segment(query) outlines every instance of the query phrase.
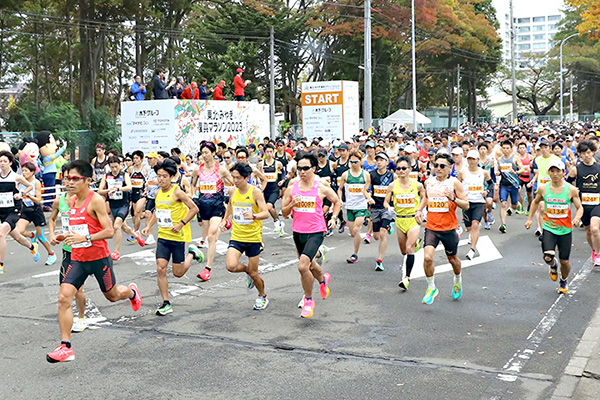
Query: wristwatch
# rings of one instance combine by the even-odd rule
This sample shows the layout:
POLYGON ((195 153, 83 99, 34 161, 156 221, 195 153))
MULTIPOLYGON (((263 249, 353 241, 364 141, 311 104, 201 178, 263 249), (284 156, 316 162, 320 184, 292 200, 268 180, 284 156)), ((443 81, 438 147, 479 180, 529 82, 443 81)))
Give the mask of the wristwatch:
POLYGON ((87 241, 91 241, 91 236, 92 235, 88 234, 86 236, 85 234, 85 238, 87 241))

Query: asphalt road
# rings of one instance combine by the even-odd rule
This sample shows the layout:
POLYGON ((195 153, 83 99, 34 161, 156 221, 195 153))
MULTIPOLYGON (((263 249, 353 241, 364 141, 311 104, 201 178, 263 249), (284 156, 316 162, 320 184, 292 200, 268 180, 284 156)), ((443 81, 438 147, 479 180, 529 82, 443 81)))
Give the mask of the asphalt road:
MULTIPOLYGON (((1 369, 0 394, 1 399, 62 398, 108 399, 138 398, 149 399, 301 399, 316 398, 339 399, 445 398, 458 399, 544 399, 550 397, 561 374, 599 303, 600 271, 592 269, 583 229, 575 230, 569 296, 559 296, 543 262, 538 239, 523 227, 525 216, 511 216, 508 223, 509 233, 503 235, 494 229, 482 232, 485 249, 463 272, 464 295, 458 302, 451 299, 452 273, 447 271, 442 251, 436 252, 438 297, 430 307, 420 303, 426 288, 421 265, 416 263, 409 291, 398 289, 401 258, 395 238, 390 237, 384 272, 374 272, 377 244, 362 245, 358 264, 346 264, 352 244, 347 232, 325 239, 331 249, 324 269, 332 275, 330 298, 322 300, 317 296, 314 316, 307 320, 299 318, 298 302, 303 297, 289 222, 286 236, 279 238, 272 232, 272 222, 266 222, 262 268, 270 303, 265 311, 252 311, 256 291, 245 289, 243 274, 230 274, 224 268, 224 254, 229 233, 222 233, 211 280, 203 284, 195 276, 203 266, 195 264, 183 279, 169 278, 174 313, 162 318, 153 314, 161 301, 157 287, 153 245, 145 248, 124 243, 122 259, 114 264, 118 283, 137 282, 145 304, 134 314, 128 302, 110 303, 103 297, 93 277, 86 282, 88 301, 86 315, 92 326, 72 338, 76 361, 50 365, 44 355, 60 342, 56 317, 58 285, 58 263, 51 268, 32 261, 28 251, 9 241, 5 275, 0 275, 3 312, 0 316, 1 369)), ((459 256, 464 259, 468 246, 460 246, 459 256)), ((194 223, 193 238, 199 238, 200 230, 194 223)))

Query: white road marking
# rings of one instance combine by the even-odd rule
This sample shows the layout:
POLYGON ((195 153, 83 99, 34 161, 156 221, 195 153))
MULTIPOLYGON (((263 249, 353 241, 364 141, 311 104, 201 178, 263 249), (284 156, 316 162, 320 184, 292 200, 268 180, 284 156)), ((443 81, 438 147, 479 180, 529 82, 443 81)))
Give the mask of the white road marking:
POLYGON ((59 275, 60 271, 58 270, 54 270, 52 271, 35 275, 32 276, 32 278, 39 278, 51 276, 55 276, 59 275))

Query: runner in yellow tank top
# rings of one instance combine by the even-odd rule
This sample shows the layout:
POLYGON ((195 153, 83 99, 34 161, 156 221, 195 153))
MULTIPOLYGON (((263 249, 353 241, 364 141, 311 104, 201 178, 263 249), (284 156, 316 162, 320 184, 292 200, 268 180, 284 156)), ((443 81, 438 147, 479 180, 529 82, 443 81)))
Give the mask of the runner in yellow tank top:
POLYGON ((415 260, 414 253, 419 250, 418 247, 421 219, 416 217, 416 212, 421 200, 425 197, 425 193, 423 185, 410 177, 411 170, 410 159, 406 156, 400 156, 397 161, 396 173, 398 178, 388 187, 384 204, 384 208, 389 208, 392 201, 396 215, 396 229, 399 247, 405 258, 406 269, 405 274, 399 285, 402 289, 407 290, 410 282, 410 276, 415 260))
POLYGON ((256 287, 258 295, 253 308, 257 310, 265 309, 268 304, 264 281, 259 274, 258 269, 260 254, 263 250, 262 237, 262 221, 270 216, 262 191, 248 183, 248 178, 253 172, 252 167, 246 163, 237 163, 230 169, 235 188, 229 189, 229 202, 219 229, 223 231, 227 230, 229 218, 233 216, 232 232, 226 256, 226 267, 229 272, 246 272, 246 285, 249 289, 256 287), (240 263, 240 257, 245 253, 248 258, 248 265, 240 263))
POLYGON ((198 208, 189 196, 176 185, 171 182, 172 178, 177 174, 177 166, 173 160, 167 159, 154 166, 160 188, 156 194, 156 208, 147 226, 143 231, 144 236, 150 233, 154 224, 158 223, 158 238, 156 252, 158 286, 164 303, 156 310, 156 314, 163 316, 173 311, 169 299, 167 272, 168 261, 172 259, 173 275, 180 278, 189 270, 193 258, 201 262, 204 255, 198 250, 199 254, 190 246, 190 254, 185 255, 185 243, 191 241, 191 230, 188 224, 198 212, 198 208))

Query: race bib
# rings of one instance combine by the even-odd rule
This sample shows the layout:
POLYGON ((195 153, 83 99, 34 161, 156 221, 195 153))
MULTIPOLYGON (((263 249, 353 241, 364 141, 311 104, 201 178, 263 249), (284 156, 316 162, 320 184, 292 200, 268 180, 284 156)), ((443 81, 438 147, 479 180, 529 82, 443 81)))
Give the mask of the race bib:
POLYGON ((13 207, 14 205, 14 200, 13 193, 11 192, 2 192, 4 193, 0 193, 0 208, 4 208, 13 207))
POLYGON ((329 184, 331 184, 331 178, 330 176, 327 176, 319 178, 321 179, 328 183, 329 184))
POLYGON ((546 213, 549 218, 558 219, 563 218, 567 218, 568 216, 568 212, 570 205, 568 204, 559 204, 549 203, 551 204, 546 203, 546 213))
POLYGON ((449 202, 448 198, 444 196, 445 197, 430 197, 428 200, 428 211, 431 212, 435 212, 439 213, 448 212, 449 210, 449 202))
POLYGON ((501 172, 509 173, 512 168, 512 163, 501 163, 499 164, 501 172))
POLYGON ((167 209, 156 209, 155 216, 156 214, 157 223, 159 227, 164 228, 171 228, 174 226, 171 214, 171 210, 167 209))
POLYGON ((314 196, 301 196, 301 201, 294 206, 294 210, 298 212, 313 213, 317 212, 316 211, 316 197, 314 196))
MULTIPOLYGON (((71 233, 78 234, 85 237, 87 235, 89 235, 89 229, 87 224, 81 224, 79 225, 75 225, 69 226, 69 229, 71 233)), ((71 248, 84 248, 91 247, 92 245, 91 241, 87 241, 82 243, 72 244, 71 248)))
POLYGON ((62 228, 64 233, 67 233, 69 230, 69 219, 68 212, 63 212, 61 215, 61 222, 62 228))
POLYGON ((348 189, 348 193, 351 195, 362 195, 364 186, 364 184, 350 184, 346 183, 346 185, 348 189))
POLYGON ((341 177, 337 177, 336 180, 338 187, 340 185, 341 181, 341 177))
POLYGON ((32 207, 36 204, 27 196, 24 196, 22 200, 23 200, 23 204, 27 207, 32 207))
POLYGON ((582 193, 581 197, 581 201, 583 205, 599 205, 600 203, 600 193, 582 193))
POLYGON ((135 178, 131 178, 132 189, 133 188, 139 189, 143 188, 144 180, 142 179, 135 178))
POLYGON ((479 193, 483 192, 483 186, 468 186, 468 191, 471 192, 475 193, 479 193))
POLYGON ((233 209, 233 218, 234 222, 240 225, 248 225, 252 223, 254 221, 251 219, 245 219, 244 214, 246 212, 252 212, 252 207, 250 206, 235 206, 234 204, 233 209))
POLYGON ((385 197, 387 193, 387 188, 389 187, 382 185, 374 185, 373 188, 373 195, 377 197, 385 197))
POLYGON ((539 181, 540 185, 545 184, 549 182, 550 182, 551 178, 549 177, 539 177, 539 181))
POLYGON ((215 181, 201 181, 199 185, 199 187, 200 193, 205 194, 216 194, 217 192, 217 182, 215 181))
POLYGON ((414 180, 418 180, 418 176, 419 172, 417 171, 411 171, 409 174, 409 178, 414 180))
POLYGON ((395 198, 395 203, 397 207, 402 208, 411 208, 416 206, 416 203, 415 194, 411 193, 407 193, 405 194, 397 194, 395 198))
MULTIPOLYGON (((122 188, 124 182, 120 180, 118 181, 114 179, 106 179, 106 181, 108 189, 118 188, 122 188)), ((123 199, 123 192, 119 191, 117 191, 109 195, 109 199, 115 200, 119 200, 123 199)))
POLYGON ((264 173, 265 176, 267 180, 267 182, 276 182, 277 174, 276 172, 271 172, 267 173, 264 173))

